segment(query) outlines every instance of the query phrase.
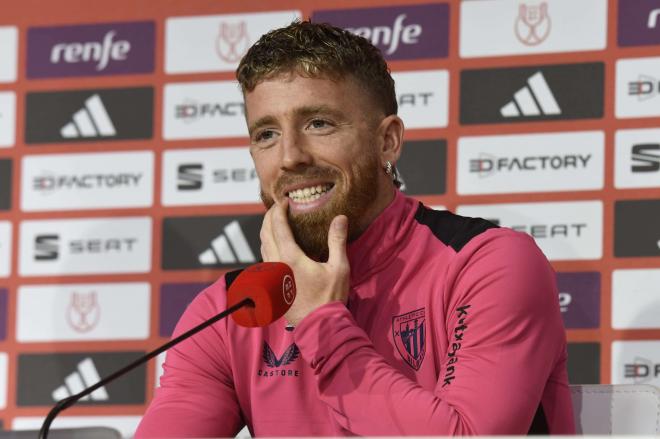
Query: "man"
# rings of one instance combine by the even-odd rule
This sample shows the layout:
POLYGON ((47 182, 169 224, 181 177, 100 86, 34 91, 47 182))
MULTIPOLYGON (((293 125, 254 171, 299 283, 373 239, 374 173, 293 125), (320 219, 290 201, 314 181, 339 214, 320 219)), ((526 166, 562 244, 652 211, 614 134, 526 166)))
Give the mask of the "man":
MULTIPOLYGON (((265 34, 248 52, 236 71, 244 93, 251 149, 267 211, 261 232, 263 260, 287 262, 293 269, 299 294, 285 317, 262 329, 240 328, 230 320, 222 321, 168 352, 162 383, 138 431, 138 436, 233 436, 246 424, 256 436, 514 434, 533 432, 574 433, 566 370, 566 344, 552 268, 529 236, 483 221, 432 210, 398 192, 394 166, 401 153, 403 124, 398 116, 394 85, 380 52, 364 39, 330 26, 301 22, 265 34)), ((199 295, 186 311, 177 328, 177 335, 224 309, 227 285, 236 277, 230 272, 199 295)))

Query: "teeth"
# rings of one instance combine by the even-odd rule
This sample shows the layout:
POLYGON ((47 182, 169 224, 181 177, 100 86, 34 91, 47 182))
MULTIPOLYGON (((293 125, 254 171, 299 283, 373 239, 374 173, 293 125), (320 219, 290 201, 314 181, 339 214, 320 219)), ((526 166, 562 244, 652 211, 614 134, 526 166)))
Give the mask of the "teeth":
POLYGON ((308 203, 316 200, 321 197, 321 195, 329 190, 333 186, 329 184, 313 186, 295 190, 288 193, 288 197, 292 199, 295 203, 308 203))

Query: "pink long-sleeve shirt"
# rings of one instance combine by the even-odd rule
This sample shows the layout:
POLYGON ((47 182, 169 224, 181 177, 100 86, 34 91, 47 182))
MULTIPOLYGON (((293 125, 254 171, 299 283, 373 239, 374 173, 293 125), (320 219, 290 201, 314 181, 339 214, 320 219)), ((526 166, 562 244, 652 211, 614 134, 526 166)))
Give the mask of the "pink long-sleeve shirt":
MULTIPOLYGON (((484 220, 461 217, 445 211, 434 211, 397 192, 394 200, 358 239, 347 246, 351 273, 348 305, 337 302, 322 306, 303 319, 294 330, 287 329, 283 318, 265 328, 243 329, 227 318, 168 351, 161 383, 135 437, 185 437, 234 436, 245 424, 255 436, 525 434, 531 431, 558 434, 574 434, 574 423, 566 369, 566 339, 558 305, 554 271, 529 235, 498 227, 484 220)), ((229 273, 198 295, 183 315, 174 333, 180 334, 224 309, 227 284, 235 278, 236 272, 229 273)))

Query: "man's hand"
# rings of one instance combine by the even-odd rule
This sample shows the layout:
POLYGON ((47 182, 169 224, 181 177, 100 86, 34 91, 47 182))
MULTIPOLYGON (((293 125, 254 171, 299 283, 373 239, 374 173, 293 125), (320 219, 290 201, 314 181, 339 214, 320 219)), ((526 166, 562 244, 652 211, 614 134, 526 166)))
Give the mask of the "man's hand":
POLYGON ((287 220, 287 214, 288 202, 274 204, 266 214, 260 234, 262 258, 268 262, 275 261, 287 263, 293 269, 297 291, 297 296, 292 306, 285 315, 286 320, 292 325, 296 325, 306 316, 320 306, 333 301, 347 302, 348 295, 350 267, 346 253, 346 247, 348 223, 347 217, 343 215, 336 216, 331 223, 328 236, 329 257, 327 263, 319 263, 309 258, 296 243, 287 220))

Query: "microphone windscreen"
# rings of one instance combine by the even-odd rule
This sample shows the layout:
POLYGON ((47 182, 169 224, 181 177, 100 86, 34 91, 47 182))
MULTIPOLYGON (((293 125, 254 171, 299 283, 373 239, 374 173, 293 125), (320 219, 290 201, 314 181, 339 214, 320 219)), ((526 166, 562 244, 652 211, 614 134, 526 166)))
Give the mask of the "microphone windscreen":
POLYGON ((229 287, 227 294, 227 306, 230 307, 247 298, 253 299, 255 307, 242 307, 231 315, 237 325, 248 327, 261 327, 266 326, 283 316, 293 303, 296 296, 296 288, 292 270, 287 264, 280 262, 262 262, 248 267, 239 274, 229 287))

